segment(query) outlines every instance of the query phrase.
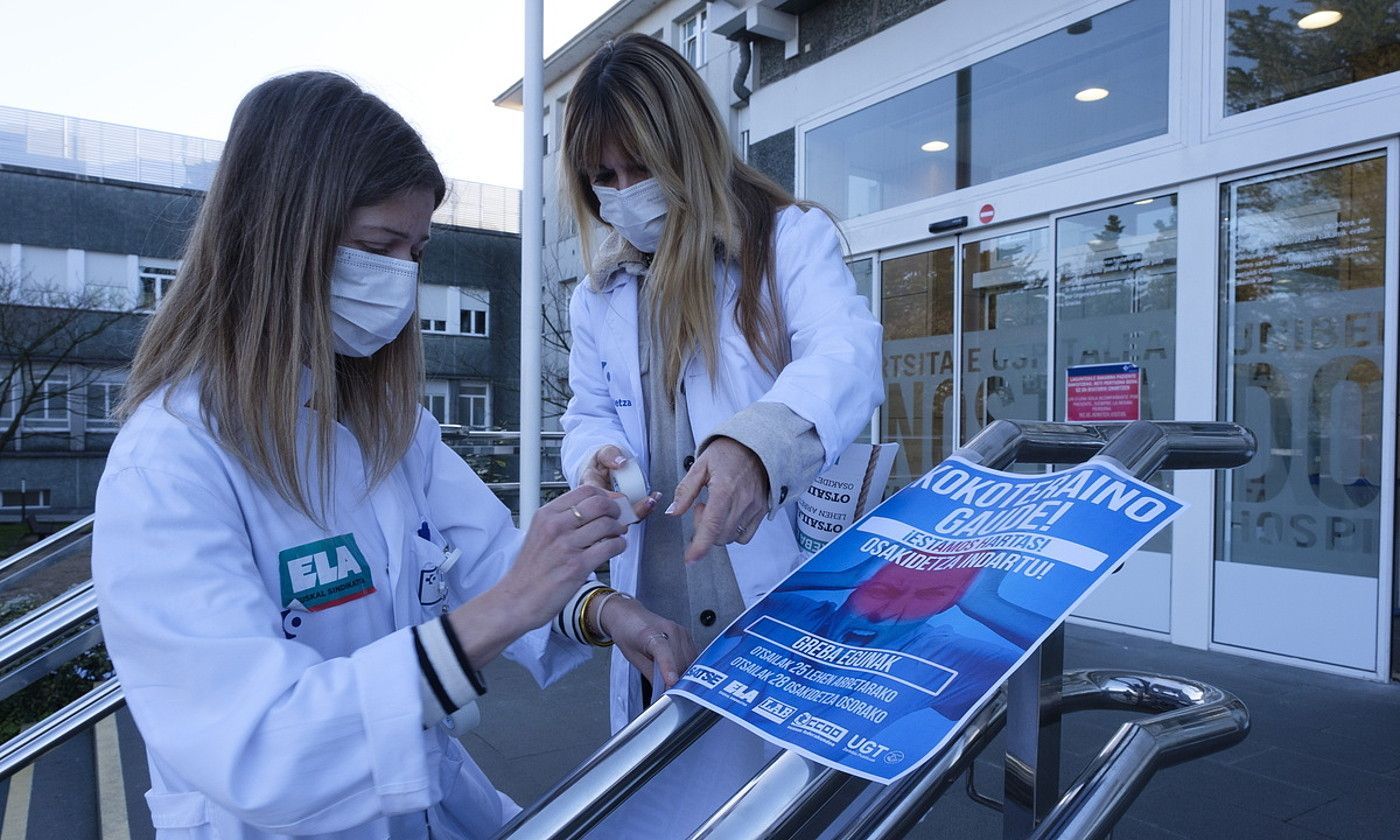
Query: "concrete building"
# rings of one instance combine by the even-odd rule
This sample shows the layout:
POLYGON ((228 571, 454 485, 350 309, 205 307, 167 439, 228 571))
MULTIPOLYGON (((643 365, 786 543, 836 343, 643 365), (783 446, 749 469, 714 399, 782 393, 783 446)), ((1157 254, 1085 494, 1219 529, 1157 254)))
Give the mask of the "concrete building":
MULTIPOLYGON (((1400 4, 1392 0, 1005 0, 992 7, 981 0, 627 0, 616 5, 546 61, 546 283, 567 288, 580 273, 576 237, 551 192, 563 102, 584 61, 607 39, 627 30, 661 37, 692 59, 716 96, 740 154, 801 197, 819 202, 842 221, 853 271, 885 328, 886 403, 873 422, 876 437, 902 443, 893 484, 921 474, 995 418, 1228 419, 1250 426, 1261 440, 1258 457, 1232 474, 1180 473, 1163 481, 1192 507, 1085 603, 1076 621, 1166 640, 1376 680, 1400 678, 1400 626, 1395 533, 1397 289, 1396 233, 1400 115, 1400 4), (1084 384, 1126 373, 1128 399, 1116 408, 1095 401, 1084 384)), ((496 101, 519 108, 519 84, 496 101)))
MULTIPOLYGON (((117 426, 110 413, 145 319, 175 280, 185 242, 222 147, 218 142, 0 107, 0 284, 8 299, 0 302, 0 383, 0 431, 14 424, 14 438, 0 452, 0 518, 13 520, 22 511, 43 520, 71 520, 91 512, 95 488, 117 426), (53 375, 28 378, 43 392, 27 402, 25 377, 12 377, 28 345, 35 365, 53 375), (63 325, 60 339, 33 344, 37 329, 63 325)), ((519 191, 453 180, 447 201, 434 218, 433 240, 421 266, 419 308, 428 380, 424 402, 442 423, 482 429, 519 426, 519 191)))

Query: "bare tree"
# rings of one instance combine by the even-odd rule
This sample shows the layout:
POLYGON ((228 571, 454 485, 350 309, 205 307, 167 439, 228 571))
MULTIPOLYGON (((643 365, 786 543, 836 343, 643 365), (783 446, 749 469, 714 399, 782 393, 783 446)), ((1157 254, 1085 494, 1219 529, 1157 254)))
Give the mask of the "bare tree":
POLYGON ((115 325, 128 318, 133 308, 126 292, 91 289, 72 293, 53 286, 37 285, 5 265, 0 265, 0 419, 0 452, 10 447, 18 435, 26 418, 47 402, 61 400, 66 407, 72 394, 81 392, 98 377, 98 371, 79 365, 98 349, 93 346, 115 325))

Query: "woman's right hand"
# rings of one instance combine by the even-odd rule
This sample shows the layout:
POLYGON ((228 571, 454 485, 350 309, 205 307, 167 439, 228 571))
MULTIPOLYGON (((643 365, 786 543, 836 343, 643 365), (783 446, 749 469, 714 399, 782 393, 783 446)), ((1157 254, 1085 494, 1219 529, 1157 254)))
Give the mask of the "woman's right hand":
POLYGON ((619 522, 619 497, 592 486, 581 486, 540 507, 533 518, 512 567, 494 587, 448 614, 448 621, 471 661, 481 668, 521 635, 550 621, 596 568, 625 549, 625 526, 619 522))
MULTIPOLYGON (((606 491, 612 491, 614 487, 612 473, 623 468, 634 456, 613 445, 604 445, 596 450, 593 456, 585 466, 580 477, 580 486, 591 486, 600 488, 606 491)), ((638 519, 644 519, 654 509, 662 494, 658 491, 633 504, 633 511, 638 519)))

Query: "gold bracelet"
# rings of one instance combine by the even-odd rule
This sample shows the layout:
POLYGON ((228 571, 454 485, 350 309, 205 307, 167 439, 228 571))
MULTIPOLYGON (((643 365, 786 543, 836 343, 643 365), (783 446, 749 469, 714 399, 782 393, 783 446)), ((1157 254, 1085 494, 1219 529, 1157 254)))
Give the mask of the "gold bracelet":
POLYGON ((613 640, 603 638, 594 634, 588 625, 587 618, 587 610, 592 601, 598 596, 616 592, 613 588, 605 587, 598 587, 587 594, 580 603, 577 621, 581 636, 589 644, 596 647, 605 648, 613 645, 613 640))

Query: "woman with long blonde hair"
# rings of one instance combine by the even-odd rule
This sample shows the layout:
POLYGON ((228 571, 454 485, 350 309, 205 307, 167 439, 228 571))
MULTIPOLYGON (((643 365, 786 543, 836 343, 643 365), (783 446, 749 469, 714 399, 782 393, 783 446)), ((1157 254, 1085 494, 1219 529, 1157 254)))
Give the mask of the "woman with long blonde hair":
MULTIPOLYGON (((590 276, 571 300, 570 404, 564 416, 563 461, 574 486, 612 487, 614 474, 640 468, 654 492, 640 505, 628 548, 611 563, 612 584, 683 627, 702 646, 796 566, 800 556, 791 519, 797 495, 859 435, 882 396, 879 356, 881 330, 854 286, 833 221, 736 158, 722 121, 700 77, 682 56, 653 38, 629 34, 605 45, 585 67, 566 102, 561 179, 564 196, 577 216, 590 276), (597 224, 606 235, 594 249, 591 228, 597 224)), ((744 757, 723 737, 713 739, 712 761, 682 762, 673 772, 686 780, 685 797, 661 798, 651 818, 671 827, 655 836, 682 836, 742 780, 744 757)), ((638 673, 614 656, 611 690, 614 729, 640 712, 649 691, 676 684, 680 672, 638 673)))
POLYGON ((313 71, 275 78, 258 86, 241 102, 174 287, 145 331, 126 389, 124 419, 99 486, 92 561, 105 641, 149 756, 151 817, 161 838, 267 838, 312 834, 342 838, 488 838, 517 809, 485 779, 455 737, 476 721, 476 700, 487 690, 479 669, 504 651, 545 683, 612 639, 640 664, 674 668, 679 628, 590 580, 592 570, 624 547, 621 507, 601 489, 579 487, 540 509, 526 535, 462 459, 441 443, 438 423, 422 407, 422 348, 415 315, 418 271, 446 182, 418 135, 396 112, 343 76, 313 71))

